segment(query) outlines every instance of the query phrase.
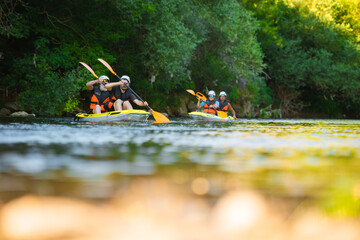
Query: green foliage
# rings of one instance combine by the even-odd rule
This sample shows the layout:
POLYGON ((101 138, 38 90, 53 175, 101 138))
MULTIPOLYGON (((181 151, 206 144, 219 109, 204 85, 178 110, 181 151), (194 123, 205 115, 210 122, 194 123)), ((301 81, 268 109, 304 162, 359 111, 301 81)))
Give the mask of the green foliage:
POLYGON ((329 96, 323 95, 318 92, 311 92, 305 96, 307 102, 311 102, 311 104, 308 108, 310 112, 315 113, 325 113, 328 117, 333 118, 340 118, 341 116, 342 110, 341 104, 333 98, 329 96))
POLYGON ((273 119, 274 118, 277 119, 275 118, 280 118, 280 113, 279 109, 276 109, 272 110, 273 119))
MULTIPOLYGON (((118 74, 128 74, 132 80, 132 86, 140 96, 150 102, 155 109, 164 110, 167 105, 177 106, 178 102, 171 97, 178 92, 183 92, 187 88, 213 88, 236 92, 238 78, 244 78, 251 82, 260 80, 259 73, 262 69, 262 52, 255 36, 257 25, 250 13, 243 8, 237 1, 214 1, 206 2, 195 0, 190 1, 158 0, 141 1, 137 0, 108 1, 104 0, 44 1, 36 0, 32 1, 18 0, 13 11, 4 14, 13 17, 6 24, 13 26, 13 30, 0 33, 11 38, 24 38, 15 44, 12 39, 0 41, 0 45, 4 48, 5 65, 1 67, 0 85, 8 85, 20 92, 19 98, 27 109, 36 113, 55 115, 65 111, 71 111, 79 102, 81 91, 87 91, 84 84, 93 78, 87 70, 79 66, 78 61, 87 62, 98 75, 109 74, 107 70, 96 58, 104 58, 118 74)), ((236 100, 241 94, 232 94, 231 99, 236 100)), ((111 81, 118 81, 113 76, 111 81)))
MULTIPOLYGON (((360 22, 353 21, 360 18, 355 14, 360 11, 360 6, 352 0, 311 0, 306 1, 280 0, 251 0, 244 1, 244 6, 254 11, 254 16, 258 18, 261 28, 259 32, 259 39, 262 43, 265 54, 265 61, 267 65, 267 71, 271 77, 270 84, 275 90, 284 86, 291 89, 295 95, 307 94, 307 91, 316 91, 323 95, 331 96, 335 102, 339 103, 343 111, 350 110, 347 106, 356 104, 359 100, 360 82, 360 72, 358 68, 360 62, 359 27, 360 22)), ((339 116, 337 108, 333 108, 333 116, 339 116)), ((276 97, 283 101, 281 94, 276 92, 276 97)))
POLYGON ((195 80, 195 85, 197 89, 203 91, 205 87, 209 90, 214 89, 220 89, 227 90, 230 84, 232 78, 233 79, 236 77, 231 72, 227 64, 221 61, 218 56, 212 55, 208 53, 204 53, 205 56, 202 58, 193 60, 191 66, 191 75, 195 80))
POLYGON ((75 113, 74 110, 77 105, 78 107, 79 101, 79 100, 75 98, 76 99, 69 98, 65 105, 64 109, 62 109, 66 112, 71 113, 75 113))
POLYGON ((267 87, 265 83, 265 82, 260 79, 259 80, 247 83, 246 89, 251 97, 251 101, 255 106, 260 107, 265 107, 269 106, 272 102, 272 93, 273 95, 271 88, 267 87))
MULTIPOLYGON (((254 34, 258 28, 257 23, 250 13, 246 10, 236 1, 213 1, 208 3, 204 9, 209 13, 203 15, 206 21, 206 28, 208 29, 203 42, 197 46, 195 53, 192 58, 191 69, 191 75, 195 82, 196 89, 202 91, 213 89, 219 91, 223 90, 229 93, 229 98, 234 104, 239 99, 243 97, 241 91, 244 81, 251 85, 265 85, 262 78, 259 75, 264 67, 262 61, 263 55, 259 44, 254 34)), ((261 88, 254 88, 251 94, 258 94, 261 88)), ((248 100, 253 101, 252 97, 248 100)))
POLYGON ((52 73, 48 72, 47 74, 42 73, 34 75, 28 76, 30 80, 28 87, 19 96, 23 107, 29 111, 38 113, 41 115, 60 115, 64 111, 72 111, 76 105, 73 102, 77 103, 77 98, 79 97, 81 86, 78 85, 73 81, 80 78, 74 70, 63 75, 56 73, 52 73))
POLYGON ((239 88, 232 88, 230 92, 229 91, 228 96, 227 98, 231 101, 235 101, 240 98, 241 94, 239 88))
POLYGON ((159 1, 154 1, 150 12, 146 7, 147 12, 146 16, 147 22, 143 24, 147 34, 144 37, 144 47, 143 51, 144 57, 144 63, 151 75, 157 75, 161 72, 176 81, 175 75, 181 77, 185 74, 187 66, 189 65, 192 54, 197 45, 202 39, 191 29, 191 25, 187 24, 186 19, 191 13, 195 15, 195 10, 192 6, 192 1, 187 1, 181 2, 174 0, 163 0, 159 1))
POLYGON ((68 46, 61 48, 56 48, 50 51, 48 47, 49 41, 42 38, 34 42, 37 47, 37 54, 30 55, 23 58, 14 60, 14 67, 17 71, 3 79, 10 83, 10 87, 18 87, 21 91, 19 98, 23 107, 32 112, 42 115, 59 115, 64 111, 71 111, 76 105, 82 89, 86 82, 85 76, 82 72, 78 72, 79 67, 76 58, 72 57, 76 54, 77 49, 73 48, 71 52, 68 46), (11 79, 19 79, 17 82, 11 79))
POLYGON ((21 0, 2 0, 0 3, 0 35, 5 36, 8 38, 12 37, 17 38, 26 38, 29 34, 29 27, 27 23, 26 17, 20 13, 26 8, 26 4, 21 0))
MULTIPOLYGON (((97 75, 111 75, 96 58, 104 58, 119 75, 126 74, 131 77, 134 90, 154 108, 165 111, 167 105, 177 106, 178 102, 173 97, 188 88, 204 92, 208 89, 227 92, 233 104, 250 101, 252 106, 262 108, 277 102, 280 107, 285 100, 277 89, 290 89, 292 93, 303 100, 308 92, 315 92, 328 97, 338 104, 341 111, 351 111, 360 103, 360 72, 359 68, 360 60, 360 5, 354 0, 244 0, 240 1, 158 0, 114 0, 62 1, 20 0, 10 1, 4 0, 0 8, 0 24, 1 46, 0 84, 20 93, 19 98, 28 109, 38 114, 56 115, 74 109, 80 102, 80 95, 86 90, 85 83, 94 77, 77 62, 85 62, 93 68, 97 75), (268 76, 265 83, 263 75, 268 76)), ((331 108, 334 116, 338 116, 337 108, 331 108)), ((307 98, 311 106, 313 100, 307 98)), ((111 76, 112 81, 118 80, 111 76)))
POLYGON ((260 116, 260 118, 268 119, 272 116, 269 114, 270 113, 265 110, 265 109, 261 109, 260 116))

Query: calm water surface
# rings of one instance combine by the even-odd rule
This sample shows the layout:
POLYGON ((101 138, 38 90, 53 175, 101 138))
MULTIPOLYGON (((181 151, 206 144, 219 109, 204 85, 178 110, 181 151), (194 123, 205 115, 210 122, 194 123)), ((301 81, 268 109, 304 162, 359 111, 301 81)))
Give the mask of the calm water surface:
POLYGON ((359 213, 357 200, 360 196, 360 120, 244 120, 234 123, 201 123, 193 122, 188 119, 175 119, 170 124, 158 125, 150 121, 146 123, 118 123, 114 124, 100 123, 74 122, 72 118, 32 118, 26 119, 0 118, 0 200, 5 202, 28 193, 96 199, 108 199, 131 183, 134 179, 158 177, 164 178, 193 194, 216 199, 230 188, 235 186, 258 191, 267 196, 284 199, 307 199, 327 212, 332 213, 341 211, 344 215, 355 215, 359 213), (200 179, 206 184, 193 187, 192 182, 200 179))

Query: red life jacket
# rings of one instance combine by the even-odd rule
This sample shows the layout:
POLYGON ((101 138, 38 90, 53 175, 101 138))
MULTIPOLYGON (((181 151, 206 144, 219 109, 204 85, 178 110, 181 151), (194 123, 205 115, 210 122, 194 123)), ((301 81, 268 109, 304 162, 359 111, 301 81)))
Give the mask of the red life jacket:
POLYGON ((99 87, 98 86, 94 86, 93 93, 92 98, 91 96, 90 109, 92 110, 94 109, 96 105, 100 105, 101 109, 102 112, 109 111, 110 111, 113 106, 112 97, 113 97, 112 94, 108 91, 101 91, 99 87))
POLYGON ((219 104, 219 110, 217 111, 222 111, 226 113, 227 113, 229 107, 228 106, 229 102, 226 100, 225 99, 223 103, 221 103, 220 99, 219 101, 220 106, 219 104))
POLYGON ((204 101, 205 103, 204 108, 204 112, 207 113, 215 114, 216 116, 217 111, 214 109, 209 107, 212 106, 214 107, 215 105, 216 99, 215 99, 211 101, 208 99, 204 101))

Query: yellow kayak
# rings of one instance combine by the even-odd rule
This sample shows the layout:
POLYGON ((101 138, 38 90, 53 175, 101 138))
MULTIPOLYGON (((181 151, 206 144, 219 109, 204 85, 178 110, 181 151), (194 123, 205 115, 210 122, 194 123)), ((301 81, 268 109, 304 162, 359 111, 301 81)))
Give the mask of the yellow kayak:
POLYGON ((219 122, 223 122, 234 121, 235 119, 233 117, 229 116, 225 118, 222 118, 216 115, 208 113, 200 112, 192 112, 188 113, 191 119, 199 121, 208 121, 219 122))
POLYGON ((147 121, 147 120, 150 115, 150 113, 146 111, 142 110, 123 110, 121 111, 117 111, 107 112, 99 114, 94 114, 80 113, 76 114, 75 119, 75 120, 82 121, 97 121, 118 122, 142 122, 147 121))

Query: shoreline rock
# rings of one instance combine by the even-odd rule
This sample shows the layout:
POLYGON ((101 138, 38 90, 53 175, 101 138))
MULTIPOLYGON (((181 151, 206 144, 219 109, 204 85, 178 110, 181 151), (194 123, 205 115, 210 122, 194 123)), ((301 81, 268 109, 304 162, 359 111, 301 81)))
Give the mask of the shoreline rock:
POLYGON ((24 111, 18 111, 20 112, 15 112, 11 114, 10 113, 10 117, 35 117, 35 114, 30 114, 24 111))

